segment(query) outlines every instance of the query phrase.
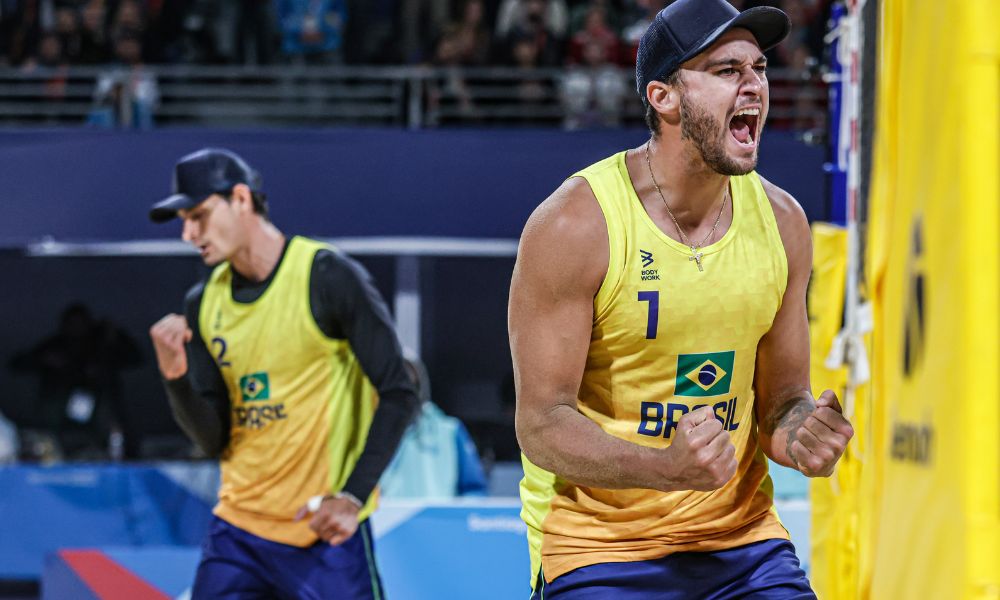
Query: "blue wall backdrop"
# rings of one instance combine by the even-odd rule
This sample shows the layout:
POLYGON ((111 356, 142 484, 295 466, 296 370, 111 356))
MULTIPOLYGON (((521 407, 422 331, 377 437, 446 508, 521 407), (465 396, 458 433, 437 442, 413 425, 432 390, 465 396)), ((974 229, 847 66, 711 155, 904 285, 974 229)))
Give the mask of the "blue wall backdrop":
MULTIPOLYGON (((204 146, 224 146, 240 153, 262 173, 276 224, 290 232, 322 236, 386 236, 517 237, 530 211, 571 173, 623 148, 638 146, 647 138, 643 130, 568 132, 545 130, 445 130, 420 132, 350 129, 310 131, 267 130, 259 131, 169 130, 141 133, 70 130, 0 132, 0 245, 11 247, 50 236, 60 241, 121 240, 175 237, 180 227, 156 226, 146 219, 146 208, 169 193, 172 166, 178 157, 204 146)), ((805 145, 786 132, 766 133, 759 171, 798 198, 811 218, 824 218, 824 149, 805 145)))

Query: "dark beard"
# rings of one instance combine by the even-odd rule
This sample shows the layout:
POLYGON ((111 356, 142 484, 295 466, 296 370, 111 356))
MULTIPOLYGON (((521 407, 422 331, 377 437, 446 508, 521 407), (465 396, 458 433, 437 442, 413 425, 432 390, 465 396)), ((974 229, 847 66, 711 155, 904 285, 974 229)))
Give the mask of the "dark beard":
POLYGON ((720 130, 725 131, 724 127, 709 114, 700 107, 689 104, 685 95, 681 93, 681 133, 682 139, 690 139, 698 150, 705 164, 714 171, 720 174, 728 176, 738 176, 747 174, 756 167, 756 155, 752 164, 746 168, 736 162, 727 155, 724 146, 724 140, 717 135, 720 130))

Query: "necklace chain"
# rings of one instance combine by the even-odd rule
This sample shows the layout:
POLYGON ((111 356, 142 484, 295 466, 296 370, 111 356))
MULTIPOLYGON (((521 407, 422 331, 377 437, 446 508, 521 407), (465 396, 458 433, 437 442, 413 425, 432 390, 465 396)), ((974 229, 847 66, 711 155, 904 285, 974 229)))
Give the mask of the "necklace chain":
POLYGON ((697 262, 701 271, 700 255, 697 251, 701 248, 713 237, 721 221, 729 195, 728 185, 726 188, 721 208, 713 226, 709 233, 702 240, 696 244, 692 244, 672 212, 652 171, 649 152, 650 140, 645 146, 645 159, 650 176, 656 190, 665 208, 680 236, 682 242, 690 248, 697 262))

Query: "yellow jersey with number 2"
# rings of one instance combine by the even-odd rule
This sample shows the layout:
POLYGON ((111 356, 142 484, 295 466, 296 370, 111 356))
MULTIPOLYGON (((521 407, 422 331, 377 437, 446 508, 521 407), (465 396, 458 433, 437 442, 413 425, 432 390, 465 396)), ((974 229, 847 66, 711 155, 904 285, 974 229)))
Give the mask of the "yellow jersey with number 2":
MULTIPOLYGON (((330 246, 302 237, 292 238, 268 288, 255 302, 242 303, 232 299, 232 270, 228 262, 216 267, 206 284, 198 324, 203 339, 214 349, 215 359, 230 395, 231 426, 228 446, 221 459, 221 485, 215 514, 230 523, 261 538, 297 546, 309 546, 319 539, 308 525, 309 519, 294 520, 295 515, 311 496, 341 490, 362 452, 377 403, 376 394, 346 339, 330 339, 321 331, 311 311, 309 291, 311 268, 316 252, 330 246)), ((375 509, 375 492, 366 501, 359 518, 364 519, 375 509)))

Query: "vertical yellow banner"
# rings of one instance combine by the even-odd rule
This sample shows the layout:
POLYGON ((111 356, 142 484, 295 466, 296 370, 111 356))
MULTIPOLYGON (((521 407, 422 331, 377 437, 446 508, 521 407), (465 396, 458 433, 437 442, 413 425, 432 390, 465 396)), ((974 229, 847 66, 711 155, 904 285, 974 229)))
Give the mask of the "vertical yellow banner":
POLYGON ((994 0, 931 2, 923 0, 884 0, 881 30, 875 165, 871 196, 868 267, 876 301, 875 357, 873 375, 873 442, 866 477, 873 487, 871 551, 861 575, 869 578, 861 596, 882 599, 1000 598, 1000 48, 996 26, 1000 19, 1000 4, 994 0))

